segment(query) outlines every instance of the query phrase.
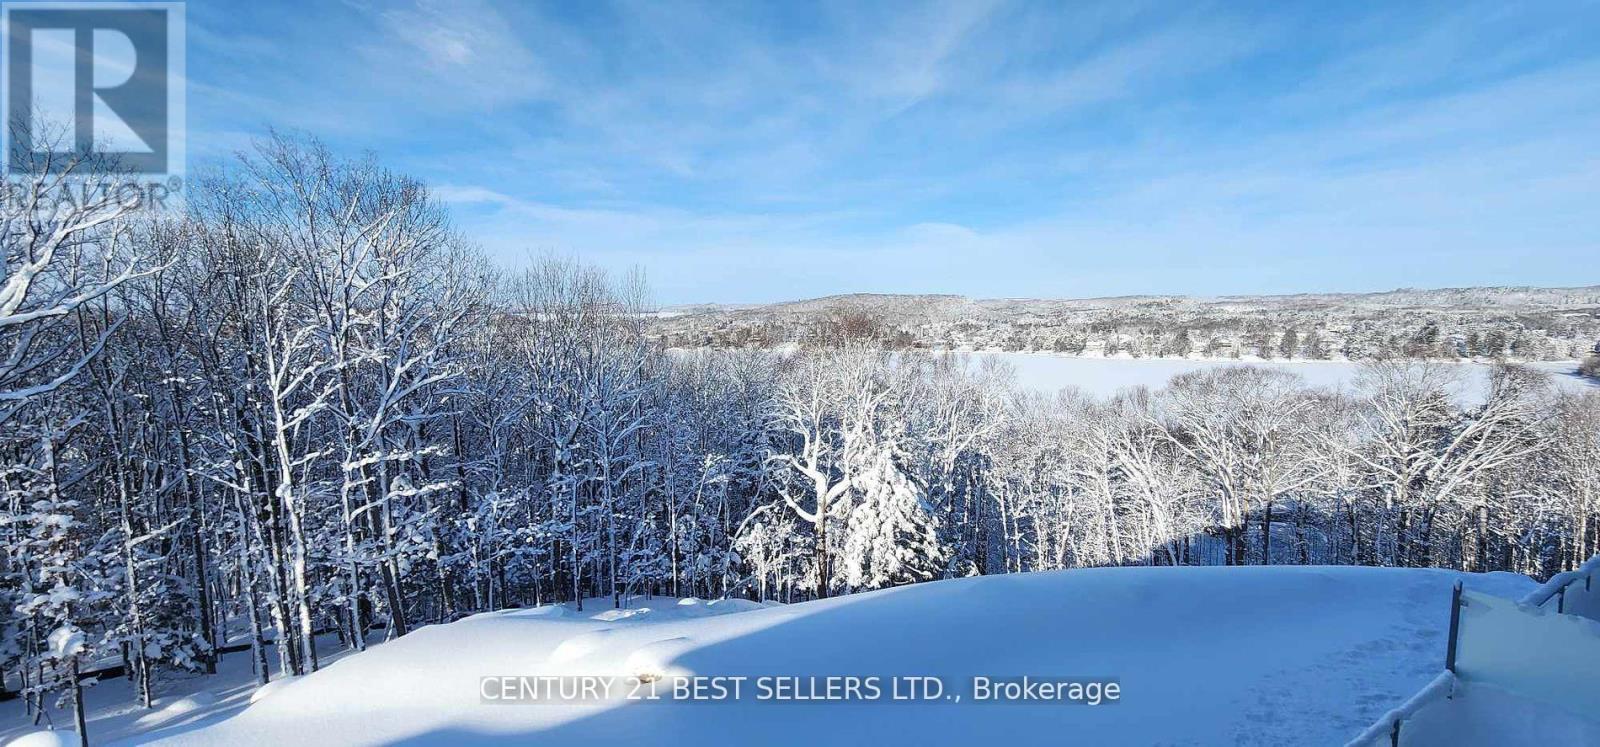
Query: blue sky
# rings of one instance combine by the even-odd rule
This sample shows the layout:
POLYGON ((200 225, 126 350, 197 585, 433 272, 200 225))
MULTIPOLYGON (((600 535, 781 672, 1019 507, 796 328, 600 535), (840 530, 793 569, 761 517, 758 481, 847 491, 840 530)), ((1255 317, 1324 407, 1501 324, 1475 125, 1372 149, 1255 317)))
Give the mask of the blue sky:
POLYGON ((237 151, 269 125, 311 132, 345 153, 374 152, 384 164, 427 180, 452 207, 458 227, 509 268, 551 251, 612 268, 644 267, 659 302, 757 302, 851 292, 943 292, 985 297, 1259 293, 1497 284, 1600 284, 1600 3, 1044 3, 539 3, 456 0, 236 3, 195 0, 188 4, 189 150, 190 166, 237 151))

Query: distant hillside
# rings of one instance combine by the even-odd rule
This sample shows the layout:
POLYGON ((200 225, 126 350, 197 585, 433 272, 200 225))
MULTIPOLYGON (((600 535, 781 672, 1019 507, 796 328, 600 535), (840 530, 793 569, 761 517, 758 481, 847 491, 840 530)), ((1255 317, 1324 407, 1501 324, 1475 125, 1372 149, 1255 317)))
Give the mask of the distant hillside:
POLYGON ((673 347, 767 347, 814 344, 846 337, 872 337, 896 347, 962 350, 1048 351, 1077 355, 1155 357, 1368 358, 1385 356, 1574 359, 1589 354, 1600 340, 1600 285, 1569 288, 1499 287, 1394 290, 1375 293, 1325 293, 1266 296, 1135 296, 1077 299, 973 299, 950 295, 855 294, 762 305, 729 306, 706 304, 667 309, 655 323, 655 336, 673 347))

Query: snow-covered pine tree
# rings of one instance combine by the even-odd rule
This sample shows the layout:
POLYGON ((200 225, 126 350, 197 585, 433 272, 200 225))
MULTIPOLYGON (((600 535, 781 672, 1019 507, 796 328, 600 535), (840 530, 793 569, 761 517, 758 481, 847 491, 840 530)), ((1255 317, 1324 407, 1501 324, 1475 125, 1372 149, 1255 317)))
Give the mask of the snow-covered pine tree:
POLYGON ((844 520, 845 539, 839 567, 844 585, 857 590, 876 589, 939 578, 946 566, 948 551, 941 541, 937 517, 923 492, 895 465, 893 442, 880 446, 858 472, 853 484, 854 501, 844 520))

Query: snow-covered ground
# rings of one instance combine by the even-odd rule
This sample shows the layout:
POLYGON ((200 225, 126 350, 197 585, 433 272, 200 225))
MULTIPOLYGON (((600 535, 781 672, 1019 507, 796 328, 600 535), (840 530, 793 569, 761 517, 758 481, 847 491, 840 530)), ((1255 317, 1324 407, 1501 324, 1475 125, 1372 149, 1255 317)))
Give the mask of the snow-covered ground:
MULTIPOLYGON (((156 685, 157 698, 153 710, 138 707, 131 683, 123 676, 105 676, 84 691, 91 744, 102 744, 168 727, 181 726, 206 718, 215 719, 238 712, 250 703, 253 697, 259 698, 248 651, 224 654, 220 659, 217 676, 163 673, 156 685)), ((46 740, 29 722, 20 699, 0 702, 0 745, 34 745, 42 747, 58 743, 46 740)), ((336 637, 330 634, 318 637, 319 657, 324 663, 336 661, 351 653, 339 647, 336 637)), ((49 709, 49 720, 40 725, 54 723, 58 728, 72 729, 71 706, 49 709)), ((276 667, 276 650, 269 644, 266 650, 271 666, 276 667)), ((78 744, 74 739, 58 739, 60 744, 78 744)), ((53 737, 72 736, 70 732, 57 732, 53 737)), ((273 682, 263 693, 282 685, 273 682)), ((375 634, 374 643, 381 639, 381 632, 375 634)))
MULTIPOLYGON (((1044 353, 1000 352, 966 352, 975 364, 985 359, 1001 361, 1014 367, 1019 385, 1026 389, 1049 392, 1070 386, 1095 395, 1108 396, 1126 388, 1141 387, 1160 389, 1175 375, 1189 371, 1244 364, 1271 367, 1300 375, 1308 385, 1336 389, 1349 389, 1362 365, 1354 361, 1308 360, 1225 360, 1077 357, 1044 353)), ((1547 372, 1557 386, 1573 390, 1600 386, 1600 382, 1577 376, 1577 361, 1527 362, 1530 367, 1547 372)), ((1463 391, 1459 393, 1464 403, 1481 401, 1489 369, 1488 365, 1475 362, 1452 363, 1461 367, 1463 391)))
MULTIPOLYGON (((1432 570, 1310 567, 1242 568, 1095 569, 950 580, 782 607, 740 601, 640 600, 623 612, 592 603, 582 614, 564 605, 488 614, 429 628, 335 662, 315 674, 276 686, 242 711, 238 686, 212 694, 164 697, 161 712, 190 710, 152 721, 134 744, 485 744, 513 736, 545 744, 955 744, 1010 739, 1103 744, 1340 744, 1430 680, 1441 669, 1450 585, 1462 574, 1432 570), (741 698, 711 702, 492 704, 482 701, 480 677, 495 675, 599 674, 623 676, 641 674, 751 677, 741 698), (952 699, 910 704, 885 700, 873 702, 777 702, 757 700, 754 677, 939 676, 952 699), (1119 702, 1099 705, 971 703, 972 677, 1113 678, 1121 687, 1119 702)), ((1514 599, 1535 586, 1521 575, 1466 575, 1468 587, 1514 599)), ((90 730, 113 735, 98 718, 90 730)))

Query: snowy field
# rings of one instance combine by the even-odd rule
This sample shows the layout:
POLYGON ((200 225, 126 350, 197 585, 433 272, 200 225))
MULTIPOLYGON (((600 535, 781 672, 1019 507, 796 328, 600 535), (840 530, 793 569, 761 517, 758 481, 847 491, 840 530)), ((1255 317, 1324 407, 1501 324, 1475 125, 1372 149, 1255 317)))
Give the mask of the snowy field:
MULTIPOLYGON (((1094 569, 949 580, 802 604, 766 607, 745 601, 638 599, 632 610, 612 611, 599 600, 580 614, 565 606, 492 613, 430 628, 336 661, 306 678, 274 685, 244 709, 246 687, 165 695, 141 726, 124 714, 90 723, 103 738, 153 728, 123 743, 185 745, 487 744, 510 738, 543 744, 972 744, 1005 736, 1030 743, 1338 745, 1426 683, 1441 669, 1449 587, 1462 574, 1433 570, 1350 568, 1206 568, 1094 569), (737 701, 573 704, 487 704, 480 699, 480 677, 487 675, 643 674, 715 676, 938 676, 949 695, 970 694, 972 676, 1116 679, 1122 690, 1117 704, 976 704, 946 699, 933 703, 758 702, 750 688, 737 701)), ((1521 575, 1465 575, 1469 588, 1517 598, 1535 585, 1521 575)), ((4 704, 7 720, 16 718, 14 702, 4 704)))
MULTIPOLYGON (((166 728, 179 727, 205 719, 217 719, 234 713, 286 683, 275 682, 258 692, 250 665, 248 651, 227 653, 220 658, 217 676, 164 672, 155 689, 159 696, 151 710, 140 708, 132 684, 122 676, 105 676, 84 691, 91 745, 105 744, 166 728)), ((44 735, 29 725, 21 699, 0 702, 0 745, 7 747, 52 747, 56 745, 77 745, 75 735, 69 730, 44 735)), ((339 647, 336 637, 330 634, 318 637, 319 655, 325 665, 352 653, 339 647)), ((70 730, 73 725, 70 706, 50 709, 50 719, 58 728, 70 730)), ((267 658, 276 666, 276 651, 270 643, 266 648, 267 658)), ((382 639, 380 632, 374 634, 373 644, 382 639)), ((242 636, 229 643, 244 642, 242 636)), ((107 660, 96 666, 115 664, 107 660)))
MULTIPOLYGON (((1352 361, 1295 360, 1290 361, 1102 358, 1065 356, 1044 353, 996 352, 965 353, 976 365, 986 359, 1007 363, 1015 369, 1018 384, 1024 388, 1044 392, 1051 392, 1070 386, 1095 395, 1108 396, 1126 388, 1141 387, 1160 389, 1175 375, 1189 371, 1245 364, 1281 369, 1301 376, 1308 385, 1336 389, 1347 389, 1353 384, 1362 364, 1352 361)), ((1600 382, 1577 376, 1577 361, 1527 362, 1530 367, 1547 372, 1557 386, 1574 391, 1600 386, 1600 382)), ((1481 363, 1464 362, 1451 364, 1460 367, 1462 388, 1459 394, 1464 404, 1481 401, 1490 366, 1481 363)))

